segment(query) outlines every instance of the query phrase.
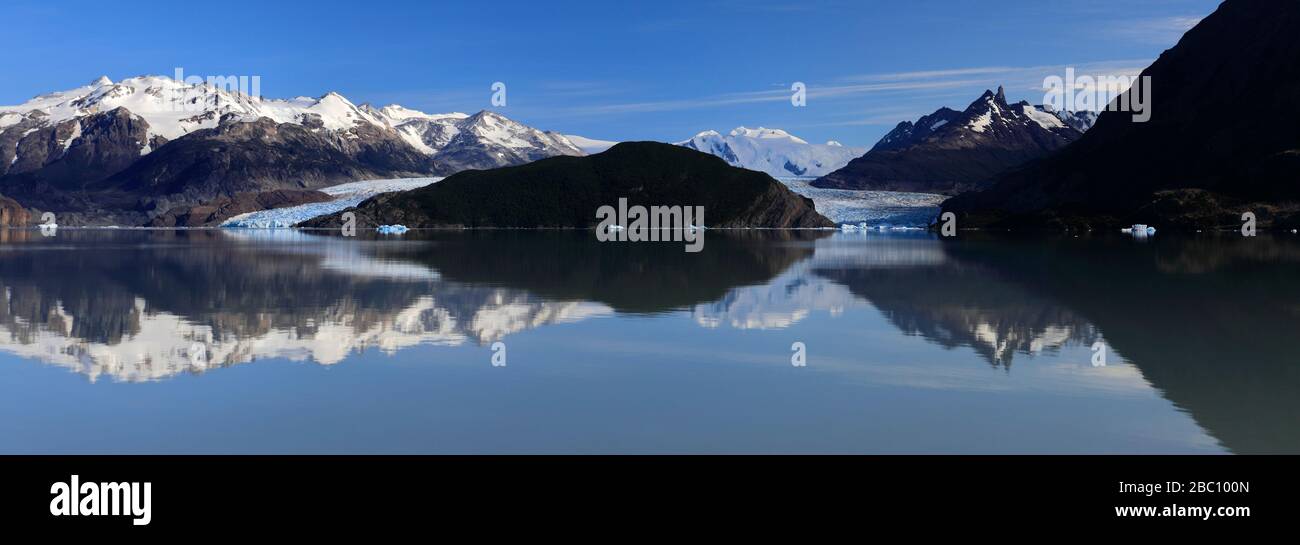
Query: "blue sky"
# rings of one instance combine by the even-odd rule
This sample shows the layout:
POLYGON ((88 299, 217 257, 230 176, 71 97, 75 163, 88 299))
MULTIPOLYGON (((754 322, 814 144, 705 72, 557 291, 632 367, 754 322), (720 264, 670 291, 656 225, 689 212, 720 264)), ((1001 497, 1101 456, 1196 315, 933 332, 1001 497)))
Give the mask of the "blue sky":
POLYGON ((944 107, 963 108, 985 89, 1005 84, 1010 99, 1042 102, 1041 79, 1073 65, 1083 74, 1135 73, 1176 42, 1183 31, 1218 5, 1216 0, 1074 0, 1070 1, 888 0, 717 0, 622 2, 480 0, 475 2, 371 0, 367 2, 248 2, 232 0, 178 4, 7 0, 0 7, 0 104, 18 104, 37 94, 79 86, 103 74, 116 79, 143 74, 171 75, 178 66, 188 75, 258 75, 263 96, 279 98, 339 91, 357 103, 400 104, 429 112, 489 109, 493 81, 507 83, 507 107, 492 109, 540 128, 612 140, 682 140, 706 128, 725 131, 740 125, 780 127, 811 141, 837 140, 849 145, 869 146, 898 122, 944 107), (793 81, 808 86, 807 107, 794 108, 788 99, 793 81))

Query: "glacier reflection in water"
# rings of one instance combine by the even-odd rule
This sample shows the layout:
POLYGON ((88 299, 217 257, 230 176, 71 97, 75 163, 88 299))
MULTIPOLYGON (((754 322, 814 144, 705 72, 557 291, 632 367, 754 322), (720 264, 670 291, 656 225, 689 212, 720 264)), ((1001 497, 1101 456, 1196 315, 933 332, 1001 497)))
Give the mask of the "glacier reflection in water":
POLYGON ((679 245, 598 243, 590 232, 417 232, 397 240, 294 231, 220 231, 66 230, 47 238, 34 231, 0 231, 0 365, 3 452, 1300 452, 1300 381, 1292 336, 1300 322, 1300 291, 1293 286, 1300 248, 1291 238, 1161 237, 1140 244, 1116 236, 1072 239, 971 236, 942 241, 929 235, 795 231, 715 231, 701 254, 682 253, 679 245), (808 346, 808 367, 789 365, 794 341, 808 346), (496 369, 488 363, 498 340, 508 349, 508 366, 496 369), (1107 365, 1092 365, 1094 342, 1106 344, 1107 365), (62 401, 60 410, 31 410, 51 397, 62 401))

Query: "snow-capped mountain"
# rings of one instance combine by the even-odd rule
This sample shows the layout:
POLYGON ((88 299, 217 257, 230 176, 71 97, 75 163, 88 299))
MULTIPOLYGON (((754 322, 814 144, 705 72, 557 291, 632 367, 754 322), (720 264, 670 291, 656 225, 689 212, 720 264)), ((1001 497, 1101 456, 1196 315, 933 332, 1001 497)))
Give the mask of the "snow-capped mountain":
POLYGON ((537 146, 572 153, 578 148, 562 136, 537 130, 488 111, 472 116, 462 113, 429 114, 397 105, 376 108, 369 105, 358 106, 336 92, 329 92, 319 98, 265 99, 204 84, 186 84, 164 76, 141 76, 114 83, 105 76, 79 88, 39 96, 19 106, 0 106, 0 129, 29 120, 44 125, 53 125, 122 107, 149 123, 148 136, 173 140, 197 130, 217 127, 223 118, 235 121, 253 121, 266 117, 277 123, 290 123, 346 132, 360 123, 398 130, 406 141, 425 154, 434 155, 463 131, 473 132, 480 143, 515 149, 537 146))
POLYGON ((41 95, 17 106, 0 106, 0 192, 28 207, 104 219, 114 210, 130 208, 135 211, 113 221, 132 222, 175 206, 250 191, 281 189, 311 189, 355 180, 448 174, 468 168, 489 168, 523 163, 555 155, 583 155, 583 151, 560 134, 537 130, 492 112, 429 114, 395 105, 378 108, 355 104, 334 91, 317 98, 265 99, 215 85, 182 83, 165 76, 142 76, 114 82, 105 77, 70 90, 41 95))
POLYGON ((470 115, 457 112, 441 114, 429 114, 397 105, 391 105, 375 108, 367 104, 359 107, 363 111, 381 120, 398 131, 404 140, 425 154, 432 155, 445 146, 460 130, 458 125, 470 115))
POLYGON ((375 108, 362 104, 361 109, 395 130, 412 146, 433 157, 440 173, 448 174, 467 169, 483 169, 520 164, 547 157, 562 155, 582 156, 587 153, 564 135, 549 131, 542 131, 486 110, 473 115, 461 113, 428 114, 396 105, 375 108))
POLYGON ((237 120, 251 121, 264 117, 279 123, 316 124, 331 130, 345 130, 361 122, 383 125, 382 121, 363 111, 339 94, 331 92, 319 98, 300 97, 287 100, 269 100, 206 84, 188 84, 163 76, 142 76, 125 79, 115 84, 105 76, 79 88, 38 96, 18 106, 0 106, 0 111, 5 117, 0 126, 16 123, 24 118, 48 125, 54 125, 119 108, 125 108, 148 123, 148 136, 173 140, 197 130, 216 127, 224 116, 231 115, 237 120))
POLYGON ((489 111, 480 112, 456 122, 451 138, 432 156, 440 173, 449 174, 468 169, 487 169, 520 164, 558 155, 581 156, 586 155, 580 148, 559 133, 538 130, 489 111))
POLYGON ((844 167, 813 182, 814 187, 840 189, 899 191, 953 194, 977 188, 999 173, 1047 155, 1078 139, 1083 133, 1072 125, 1087 125, 1087 115, 1058 115, 1024 101, 1014 104, 1008 103, 1001 86, 997 91, 987 91, 960 113, 944 107, 914 122, 902 122, 865 155, 850 162, 844 167))
POLYGON ((823 144, 811 144, 780 129, 758 128, 752 129, 741 126, 735 129, 725 136, 715 131, 704 131, 679 145, 718 156, 734 166, 764 172, 775 177, 804 176, 820 176, 839 168, 866 151, 860 148, 845 147, 834 141, 823 144))

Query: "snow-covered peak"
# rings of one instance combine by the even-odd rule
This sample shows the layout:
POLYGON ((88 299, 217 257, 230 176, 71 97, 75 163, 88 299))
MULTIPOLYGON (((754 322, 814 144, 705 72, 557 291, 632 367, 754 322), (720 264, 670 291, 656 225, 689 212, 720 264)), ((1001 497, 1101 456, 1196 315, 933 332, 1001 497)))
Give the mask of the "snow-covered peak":
POLYGON ((1040 106, 1035 106, 1026 101, 1022 101, 1015 104, 1008 104, 1003 88, 999 87, 997 91, 987 91, 963 112, 964 123, 963 128, 976 133, 999 133, 1004 134, 1008 131, 1014 132, 1023 128, 1033 128, 1056 132, 1064 131, 1069 132, 1086 130, 1086 127, 1076 127, 1067 118, 1045 110, 1040 106))
POLYGON ((821 176, 842 167, 851 160, 865 153, 865 149, 845 147, 837 143, 811 144, 780 129, 759 128, 751 129, 742 126, 735 129, 725 136, 713 130, 704 131, 679 145, 717 156, 734 166, 765 172, 773 176, 821 176))
POLYGON ((114 82, 106 76, 101 76, 90 83, 89 82, 89 86, 97 87, 110 85, 114 82))
POLYGON ((388 125, 383 119, 361 109, 339 93, 330 91, 318 99, 311 105, 306 107, 302 113, 315 115, 319 117, 325 127, 332 130, 342 130, 350 128, 359 123, 366 123, 377 126, 383 127, 388 125))
POLYGON ((738 137, 770 139, 787 139, 799 143, 807 144, 807 142, 794 136, 783 130, 760 127, 752 129, 742 126, 731 131, 729 136, 738 137))
POLYGON ((483 110, 466 118, 458 123, 460 133, 456 138, 463 139, 472 138, 480 143, 514 149, 535 148, 541 147, 561 150, 567 155, 583 155, 581 149, 559 133, 545 132, 510 119, 500 114, 487 110, 483 110))
POLYGON ((842 147, 842 145, 840 142, 833 140, 828 140, 825 145, 827 146, 838 147, 842 147))
POLYGON ((997 93, 990 90, 986 91, 983 95, 969 106, 965 113, 968 118, 966 127, 977 133, 984 133, 997 124, 1005 117, 1007 105, 1003 88, 999 87, 997 93))
POLYGON ((1022 100, 1015 104, 1008 104, 1004 89, 1000 87, 996 90, 987 90, 964 110, 960 112, 947 108, 942 108, 913 122, 904 121, 878 142, 873 150, 884 151, 908 148, 934 138, 964 140, 972 146, 974 141, 992 138, 1006 142, 1034 134, 1045 130, 1071 139, 1089 128, 1095 116, 1074 112, 1058 113, 1022 100))

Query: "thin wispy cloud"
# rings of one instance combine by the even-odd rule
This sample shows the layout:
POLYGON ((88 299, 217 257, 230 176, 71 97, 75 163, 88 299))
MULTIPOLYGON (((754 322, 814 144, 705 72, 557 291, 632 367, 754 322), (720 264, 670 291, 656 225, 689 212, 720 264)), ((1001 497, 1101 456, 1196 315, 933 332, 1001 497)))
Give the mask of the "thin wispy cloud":
POLYGON ((1136 74, 1150 64, 1151 59, 1129 59, 1069 64, 1040 65, 1016 67, 1006 66, 961 68, 921 71, 855 75, 842 78, 847 81, 907 81, 912 83, 927 81, 944 81, 956 77, 962 77, 969 81, 1001 85, 1011 88, 1027 88, 1016 84, 1023 81, 1037 81, 1033 89, 1041 88, 1041 78, 1051 75, 1062 75, 1066 67, 1073 67, 1080 73, 1119 75, 1136 74))
POLYGON ((996 74, 1019 70, 1018 68, 1001 66, 1003 67, 979 67, 938 70, 904 72, 848 76, 844 79, 852 81, 891 81, 929 79, 977 75, 996 74))
POLYGON ((542 81, 537 87, 539 92, 552 96, 567 98, 619 95, 628 91, 625 85, 602 81, 578 80, 556 81, 542 81))
MULTIPOLYGON (((565 111, 563 115, 600 115, 676 111, 761 103, 790 102, 792 91, 787 87, 773 89, 723 94, 704 97, 595 105, 572 108, 565 111)), ((904 82, 843 85, 825 85, 807 84, 807 95, 808 100, 825 99, 837 99, 889 91, 907 91, 952 88, 970 85, 976 82, 969 80, 950 80, 945 81, 904 82)))
MULTIPOLYGON (((875 94, 894 92, 918 92, 943 90, 993 88, 1000 86, 1027 92, 1043 92, 1043 78, 1052 75, 1063 75, 1067 65, 1043 65, 1023 67, 975 67, 907 72, 853 75, 836 78, 827 83, 807 82, 807 97, 809 101, 843 101, 875 94)), ((661 100, 592 104, 561 109, 553 114, 565 116, 601 116, 694 110, 753 104, 787 102, 791 97, 790 84, 779 84, 766 89, 695 97, 674 98, 661 100)), ((1078 74, 1105 75, 1136 75, 1149 64, 1150 60, 1117 60, 1072 65, 1078 74)), ((857 118, 828 122, 828 124, 873 124, 879 120, 877 115, 867 119, 857 118)), ((913 101, 928 95, 914 94, 907 99, 913 101)), ((966 104, 954 104, 948 106, 960 108, 966 104)), ((927 107, 931 111, 940 106, 927 107)))
POLYGON ((1111 27, 1108 33, 1112 36, 1144 43, 1172 46, 1189 30, 1198 24, 1202 18, 1197 16, 1170 16, 1119 22, 1111 27))

